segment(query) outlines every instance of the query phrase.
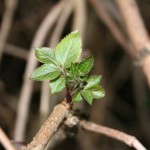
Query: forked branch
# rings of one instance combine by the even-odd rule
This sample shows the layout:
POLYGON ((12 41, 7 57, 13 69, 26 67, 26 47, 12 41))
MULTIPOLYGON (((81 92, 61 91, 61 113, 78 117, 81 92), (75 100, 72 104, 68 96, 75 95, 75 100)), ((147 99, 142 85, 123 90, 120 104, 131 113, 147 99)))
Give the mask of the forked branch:
MULTIPOLYGON (((79 120, 79 118, 77 116, 69 115, 70 105, 64 102, 60 104, 56 105, 52 113, 45 123, 43 125, 39 131, 33 139, 33 141, 26 146, 28 147, 24 147, 19 150, 29 150, 33 149, 40 150, 44 150, 49 141, 53 135, 58 129, 58 128, 63 122, 65 118, 67 118, 66 121, 69 122, 68 126, 71 127, 71 126, 75 126, 79 124, 79 128, 80 127, 88 131, 93 131, 91 132, 99 133, 117 140, 122 142, 129 146, 134 148, 137 150, 146 150, 146 149, 135 137, 122 132, 117 130, 102 126, 103 125, 98 125, 92 122, 90 122, 83 120, 79 120)), ((66 122, 65 123, 67 126, 66 122)))

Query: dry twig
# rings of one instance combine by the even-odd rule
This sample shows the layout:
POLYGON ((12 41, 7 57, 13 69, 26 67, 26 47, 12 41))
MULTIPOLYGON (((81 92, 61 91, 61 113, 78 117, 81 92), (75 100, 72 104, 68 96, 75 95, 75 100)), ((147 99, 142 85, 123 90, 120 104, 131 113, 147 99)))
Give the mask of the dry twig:
POLYGON ((74 3, 74 7, 75 5, 74 10, 75 15, 74 17, 72 30, 79 30, 82 37, 84 40, 83 36, 84 38, 86 23, 86 17, 87 19, 86 14, 86 1, 84 0, 80 1, 82 0, 75 0, 74 3))
POLYGON ((1 62, 2 54, 3 50, 5 46, 9 32, 9 31, 11 27, 12 21, 14 14, 18 1, 19 0, 5 0, 5 6, 6 6, 2 21, 1 27, 0 30, 0 60, 1 62))
POLYGON ((62 11, 62 14, 60 15, 55 28, 50 39, 49 46, 51 47, 55 47, 59 40, 60 40, 63 30, 64 29, 68 19, 72 12, 73 8, 73 1, 71 0, 66 0, 65 5, 65 6, 62 11))
POLYGON ((131 41, 134 46, 136 51, 139 55, 141 63, 141 66, 144 72, 148 82, 148 83, 150 87, 150 68, 149 70, 150 62, 150 44, 149 39, 148 32, 147 32, 142 19, 137 5, 135 1, 136 0, 127 0, 123 1, 117 0, 116 1, 120 9, 120 11, 124 19, 125 25, 126 25, 126 29, 131 41))
POLYGON ((55 133, 53 137, 52 135, 52 137, 48 143, 45 149, 46 150, 53 150, 55 146, 59 145, 64 139, 66 139, 67 136, 66 135, 64 129, 63 129, 60 127, 56 133, 55 133))
POLYGON ((124 19, 126 27, 126 29, 131 41, 134 46, 138 51, 141 50, 146 47, 147 44, 149 44, 149 39, 148 34, 146 30, 142 19, 137 5, 135 1, 136 0, 128 0, 124 1, 116 0, 117 3, 120 9, 120 11, 124 19))
MULTIPOLYGON (((143 130, 143 135, 147 138, 145 139, 150 139, 150 132, 148 132, 149 130, 150 125, 149 114, 148 106, 146 105, 146 101, 149 99, 147 93, 144 79, 144 75, 143 75, 141 70, 139 69, 141 68, 137 68, 135 67, 131 70, 133 70, 132 75, 133 73, 133 79, 134 93, 136 100, 135 102, 137 111, 137 116, 139 120, 139 124, 141 127, 142 132, 143 130)), ((150 144, 148 141, 149 145, 150 147, 150 144)))
POLYGON ((19 47, 9 44, 6 44, 5 49, 5 53, 15 57, 17 57, 24 60, 27 60, 28 56, 28 52, 29 53, 26 49, 19 47))
POLYGON ((32 150, 30 149, 35 150, 33 149, 38 150, 44 150, 44 149, 48 143, 53 134, 57 131, 59 126, 66 117, 68 116, 70 107, 68 104, 64 103, 56 105, 53 111, 49 117, 45 122, 39 131, 33 139, 33 141, 27 145, 27 147, 21 149, 24 150, 32 150))
POLYGON ((89 1, 95 10, 98 16, 102 21, 108 28, 119 44, 123 47, 127 54, 132 57, 135 58, 135 56, 134 52, 133 47, 130 42, 129 42, 127 38, 125 38, 125 37, 121 31, 118 26, 115 22, 111 17, 109 13, 103 3, 103 2, 96 0, 89 0, 89 1))
POLYGON ((96 123, 89 122, 82 120, 81 122, 80 120, 80 125, 82 128, 87 130, 90 131, 94 132, 99 133, 112 138, 120 141, 126 144, 131 147, 133 147, 137 150, 146 150, 146 149, 135 137, 119 131, 117 130, 112 129, 110 128, 95 124, 96 123))
POLYGON ((137 150, 146 150, 146 149, 135 137, 122 132, 117 130, 102 126, 103 125, 98 125, 92 122, 84 121, 86 120, 81 120, 79 121, 78 117, 71 115, 69 115, 70 105, 64 102, 63 103, 56 105, 52 113, 45 123, 43 125, 39 131, 33 139, 33 141, 26 146, 28 147, 24 147, 20 149, 23 150, 28 150, 30 149, 43 150, 46 146, 53 135, 58 129, 59 125, 62 123, 65 118, 67 118, 66 121, 67 122, 66 125, 73 126, 77 125, 79 122, 79 126, 84 129, 88 131, 93 131, 91 132, 99 133, 117 140, 122 142, 126 144, 131 147, 135 148, 137 150))
POLYGON ((2 129, 0 127, 0 141, 3 146, 6 150, 15 150, 15 148, 11 142, 6 135, 2 129))

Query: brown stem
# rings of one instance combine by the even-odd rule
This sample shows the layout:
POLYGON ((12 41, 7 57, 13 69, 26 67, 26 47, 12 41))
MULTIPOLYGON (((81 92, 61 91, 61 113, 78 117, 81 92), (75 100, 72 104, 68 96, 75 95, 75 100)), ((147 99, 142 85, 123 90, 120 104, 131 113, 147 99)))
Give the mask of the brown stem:
POLYGON ((135 0, 116 0, 117 3, 121 13, 124 19, 126 27, 126 29, 131 41, 136 49, 137 50, 143 50, 145 47, 149 42, 149 37, 144 24, 142 19, 137 5, 135 0))
POLYGON ((74 13, 73 24, 72 28, 73 32, 75 30, 79 30, 82 37, 84 40, 86 25, 86 17, 87 19, 86 15, 86 11, 87 13, 86 8, 86 0, 75 0, 74 3, 74 13))
POLYGON ((65 118, 68 116, 69 112, 69 107, 70 109, 69 105, 64 102, 61 104, 59 104, 55 106, 53 111, 49 117, 45 122, 36 135, 33 139, 33 141, 26 146, 28 147, 22 148, 20 149, 22 150, 44 150, 44 149, 48 143, 50 139, 53 135, 58 129, 58 128, 65 118))
POLYGON ((66 92, 66 102, 70 104, 71 104, 72 100, 71 90, 67 85, 66 92))
POLYGON ((73 1, 71 0, 66 0, 65 3, 65 5, 62 11, 62 12, 59 17, 57 23, 53 32, 50 39, 49 44, 50 47, 54 48, 60 40, 64 29, 67 22, 73 10, 73 1))
POLYGON ((135 50, 141 54, 146 50, 148 51, 144 58, 139 58, 142 60, 142 64, 141 66, 146 77, 149 85, 150 87, 150 68, 149 70, 150 62, 150 55, 146 55, 150 53, 150 45, 148 33, 146 30, 145 26, 142 19, 137 5, 135 0, 116 0, 117 3, 120 9, 120 11, 124 19, 125 25, 126 25, 126 29, 131 41, 135 48, 135 50))
POLYGON ((133 47, 126 37, 125 37, 123 33, 117 24, 112 18, 108 11, 104 5, 103 2, 96 0, 89 0, 89 1, 96 12, 101 21, 105 24, 112 34, 118 43, 123 47, 126 52, 130 56, 134 58, 136 57, 134 51, 133 47))
POLYGON ((6 8, 4 13, 1 26, 0 31, 0 60, 1 62, 1 58, 2 56, 3 50, 5 46, 9 33, 11 27, 14 14, 14 12, 15 12, 18 1, 19 0, 5 0, 5 4, 6 8))
POLYGON ((5 149, 10 150, 15 150, 15 148, 11 142, 6 135, 2 129, 0 127, 0 142, 3 146, 5 149))
POLYGON ((99 133, 112 138, 122 142, 126 144, 131 147, 133 147, 137 150, 146 150, 146 149, 135 137, 122 132, 117 130, 106 127, 100 125, 94 124, 96 123, 89 122, 82 120, 81 122, 80 120, 80 125, 82 128, 87 130, 90 131, 94 132, 99 133))
MULTIPOLYGON (((137 111, 135 112, 137 112, 137 116, 139 120, 139 125, 140 125, 143 132, 143 134, 146 139, 150 139, 150 132, 146 132, 149 131, 150 123, 149 116, 149 112, 148 108, 146 104, 146 102, 148 99, 147 91, 146 88, 144 78, 144 76, 139 68, 135 67, 132 69, 133 73, 132 71, 133 77, 133 81, 134 93, 136 100, 135 102, 137 111)), ((150 147, 150 144, 149 145, 150 147)))
POLYGON ((26 61, 28 57, 28 53, 30 53, 25 49, 24 48, 9 44, 6 44, 5 47, 5 52, 4 50, 5 53, 14 57, 16 57, 22 59, 26 61))
POLYGON ((65 133, 64 129, 63 129, 60 127, 59 129, 54 135, 49 142, 45 149, 46 150, 52 150, 59 144, 67 138, 67 135, 65 133))

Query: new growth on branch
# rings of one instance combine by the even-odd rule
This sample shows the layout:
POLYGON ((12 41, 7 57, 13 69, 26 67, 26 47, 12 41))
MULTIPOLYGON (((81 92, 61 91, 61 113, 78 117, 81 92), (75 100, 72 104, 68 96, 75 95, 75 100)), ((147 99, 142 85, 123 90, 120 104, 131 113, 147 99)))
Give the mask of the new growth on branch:
POLYGON ((51 93, 52 94, 59 92, 65 89, 66 88, 66 103, 80 102, 85 99, 91 106, 92 104, 94 99, 99 99, 103 97, 104 97, 105 93, 103 88, 99 85, 101 80, 101 76, 97 75, 90 76, 89 74, 94 64, 94 57, 90 56, 84 59, 80 62, 78 62, 78 60, 81 54, 82 50, 82 41, 80 35, 78 31, 76 31, 71 33, 61 40, 59 44, 53 49, 47 47, 37 48, 36 47, 35 54, 35 55, 39 62, 44 63, 43 65, 36 69, 33 73, 31 77, 31 79, 39 81, 43 81, 46 80, 50 81, 49 85, 51 93))

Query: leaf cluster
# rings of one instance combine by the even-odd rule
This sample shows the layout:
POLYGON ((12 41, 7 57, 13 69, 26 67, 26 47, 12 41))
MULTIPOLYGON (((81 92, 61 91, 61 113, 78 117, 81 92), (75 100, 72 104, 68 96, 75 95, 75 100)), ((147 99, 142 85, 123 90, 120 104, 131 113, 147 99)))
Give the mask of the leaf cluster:
POLYGON ((99 85, 101 78, 101 76, 93 75, 94 76, 89 76, 89 72, 90 72, 94 64, 94 58, 95 57, 91 56, 85 59, 80 62, 77 62, 81 54, 82 41, 80 35, 78 31, 76 31, 71 33, 61 40, 59 44, 53 49, 52 49, 45 47, 40 48, 36 48, 35 53, 35 55, 39 62, 43 63, 43 65, 42 65, 35 70, 31 76, 31 79, 39 81, 47 80, 50 81, 49 86, 52 94, 59 92, 66 88, 67 90, 66 89, 67 94, 69 94, 72 99, 71 102, 79 102, 83 100, 83 99, 87 101, 90 105, 92 105, 93 99, 99 99, 103 97, 104 97, 105 93, 103 88, 99 85))

